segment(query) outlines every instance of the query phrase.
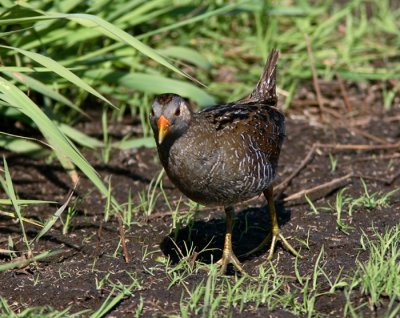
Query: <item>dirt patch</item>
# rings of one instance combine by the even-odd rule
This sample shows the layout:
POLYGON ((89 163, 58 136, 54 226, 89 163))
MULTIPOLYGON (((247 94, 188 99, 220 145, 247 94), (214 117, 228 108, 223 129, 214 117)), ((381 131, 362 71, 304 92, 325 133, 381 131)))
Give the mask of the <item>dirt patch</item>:
MULTIPOLYGON (((169 256, 174 263, 180 260, 180 250, 193 246, 198 253, 207 247, 207 251, 198 255, 197 261, 208 263, 221 257, 225 226, 223 209, 202 208, 190 218, 181 222, 179 230, 172 228, 172 215, 161 195, 158 199, 155 210, 147 221, 140 208, 134 215, 133 223, 126 233, 129 261, 125 262, 121 254, 118 223, 114 217, 107 223, 103 221, 105 201, 88 181, 83 177, 76 193, 76 211, 67 235, 61 235, 62 223, 57 223, 52 230, 35 244, 34 251, 41 251, 55 248, 64 250, 61 254, 46 259, 25 269, 0 272, 0 295, 5 298, 14 310, 35 306, 47 305, 60 310, 69 307, 71 312, 99 308, 112 290, 110 284, 102 284, 104 277, 116 285, 138 284, 134 295, 124 298, 111 310, 111 315, 119 317, 130 316, 141 306, 143 316, 166 316, 178 313, 180 301, 185 289, 180 285, 167 288, 171 282, 160 264, 160 260, 169 256)), ((352 216, 344 214, 341 221, 349 227, 346 231, 339 231, 334 210, 321 210, 316 215, 307 202, 285 202, 284 198, 303 189, 311 188, 351 172, 365 179, 370 193, 381 192, 386 193, 400 187, 400 177, 390 180, 400 169, 399 149, 369 151, 320 149, 310 163, 295 177, 277 202, 277 210, 282 231, 305 258, 298 262, 298 270, 304 274, 311 273, 322 247, 324 251, 322 262, 329 277, 336 277, 341 269, 344 275, 353 272, 357 254, 362 261, 368 256, 359 248, 362 231, 373 237, 375 228, 379 232, 400 222, 400 195, 392 196, 390 207, 376 209, 355 207, 352 216), (308 250, 302 242, 308 242, 308 250), (336 169, 331 168, 336 160, 336 169)), ((343 123, 320 124, 316 106, 306 111, 298 104, 287 117, 287 135, 279 164, 279 183, 295 170, 314 143, 363 144, 377 144, 371 135, 392 144, 400 140, 399 106, 386 113, 363 108, 353 122, 355 130, 343 123)), ((112 154, 110 163, 105 166, 92 152, 86 155, 105 181, 111 174, 113 193, 120 202, 127 202, 130 193, 136 205, 140 203, 138 194, 147 191, 151 181, 161 171, 155 149, 138 149, 112 154)), ((63 201, 69 189, 69 179, 57 163, 10 155, 7 158, 16 190, 20 198, 63 201)), ((255 247, 269 231, 269 220, 264 201, 261 197, 237 206, 233 238, 235 254, 239 255, 255 247)), ((315 305, 318 311, 332 317, 343 317, 344 293, 337 293, 320 297, 315 305)), ((0 248, 6 249, 8 238, 12 238, 18 249, 23 250, 19 225, 6 216, 0 216, 0 248)), ((295 277, 293 257, 278 245, 274 260, 280 275, 295 277)), ((286 309, 277 309, 270 313, 261 305, 257 310, 249 306, 240 316, 263 317, 271 313, 275 317, 294 317, 286 309)), ((39 205, 24 209, 26 218, 45 220, 56 207, 39 205)), ((254 275, 259 265, 266 262, 266 249, 242 261, 247 272, 254 275)), ((365 191, 359 177, 355 177, 348 180, 346 194, 358 198, 365 191)), ((162 183, 173 209, 181 196, 165 176, 162 183)), ((337 190, 315 202, 316 208, 334 206, 337 190)), ((201 273, 187 278, 187 288, 191 291, 199 282, 207 279, 207 272, 201 273)), ((27 225, 28 235, 31 239, 37 234, 38 228, 27 225)), ((368 98, 362 95, 352 95, 353 100, 368 98)), ((0 263, 9 262, 8 258, 0 255, 0 263)), ((366 307, 363 311, 366 316, 373 315, 366 307)), ((359 293, 355 302, 366 299, 359 293)), ((182 202, 179 210, 188 210, 182 202)), ((296 281, 287 288, 296 288, 296 281)), ((238 316, 237 308, 230 313, 238 316)))

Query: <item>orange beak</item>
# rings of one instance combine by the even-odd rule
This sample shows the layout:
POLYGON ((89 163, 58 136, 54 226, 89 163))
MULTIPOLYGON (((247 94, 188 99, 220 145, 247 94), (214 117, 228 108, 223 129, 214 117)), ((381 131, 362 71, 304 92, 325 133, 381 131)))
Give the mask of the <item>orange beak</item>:
POLYGON ((161 144, 168 133, 169 133, 170 129, 170 123, 167 118, 162 115, 161 115, 157 122, 158 128, 158 143, 161 144))

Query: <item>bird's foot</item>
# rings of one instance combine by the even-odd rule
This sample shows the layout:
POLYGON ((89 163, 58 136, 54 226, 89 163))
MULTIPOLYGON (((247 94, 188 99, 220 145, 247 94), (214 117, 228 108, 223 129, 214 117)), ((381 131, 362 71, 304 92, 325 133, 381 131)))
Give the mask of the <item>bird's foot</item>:
POLYGON ((270 248, 268 258, 267 256, 267 260, 271 260, 273 256, 273 253, 275 249, 276 244, 278 239, 280 239, 283 246, 285 248, 289 251, 295 256, 299 258, 302 258, 300 254, 296 251, 286 239, 278 230, 277 232, 273 233, 272 236, 272 240, 270 248))
POLYGON ((224 248, 222 257, 216 264, 220 266, 220 274, 222 275, 226 273, 226 271, 228 264, 232 264, 235 268, 237 270, 243 274, 246 274, 240 262, 237 258, 232 249, 228 248, 224 248))
POLYGON ((278 232, 273 235, 270 232, 265 238, 257 247, 246 253, 240 256, 245 258, 263 249, 267 244, 271 242, 268 255, 267 260, 271 260, 272 259, 276 244, 278 239, 280 239, 283 246, 288 250, 295 256, 301 258, 302 258, 300 254, 296 251, 286 239, 280 232, 278 232))

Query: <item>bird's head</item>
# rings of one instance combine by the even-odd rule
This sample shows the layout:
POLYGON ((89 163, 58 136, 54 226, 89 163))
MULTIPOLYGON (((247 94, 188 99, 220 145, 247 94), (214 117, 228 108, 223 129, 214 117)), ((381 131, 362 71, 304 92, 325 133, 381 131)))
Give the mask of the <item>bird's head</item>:
POLYGON ((177 138, 183 134, 187 129, 192 117, 192 111, 189 104, 180 96, 171 93, 167 94, 158 95, 153 102, 151 111, 150 112, 150 122, 156 139, 159 145, 167 138, 172 137, 177 138))

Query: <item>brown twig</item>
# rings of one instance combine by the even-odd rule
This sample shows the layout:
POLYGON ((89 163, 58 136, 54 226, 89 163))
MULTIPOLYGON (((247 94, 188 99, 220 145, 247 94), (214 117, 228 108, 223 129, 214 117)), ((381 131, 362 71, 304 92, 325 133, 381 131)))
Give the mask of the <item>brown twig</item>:
POLYGON ((121 242, 125 263, 129 263, 129 255, 128 250, 126 244, 125 231, 123 223, 122 216, 118 214, 117 219, 118 219, 119 229, 119 234, 121 242))
POLYGON ((2 237, 4 238, 0 238, 0 243, 6 242, 11 238, 7 237, 2 237))
POLYGON ((354 175, 354 177, 358 177, 360 178, 372 180, 382 182, 386 185, 390 186, 400 175, 400 170, 395 173, 395 174, 388 178, 382 178, 374 176, 362 175, 354 175))
MULTIPOLYGON (((169 211, 153 213, 145 218, 145 220, 146 222, 151 220, 153 219, 162 218, 168 216, 172 216, 173 214, 177 214, 181 215, 182 214, 186 214, 190 212, 190 210, 185 210, 181 211, 169 211)), ((202 207, 201 209, 197 210, 196 209, 196 213, 202 213, 208 211, 217 209, 214 207, 202 207)), ((251 201, 253 199, 251 199, 247 201, 251 201)))
POLYGON ((94 255, 98 255, 99 254, 100 246, 101 241, 102 243, 103 235, 103 220, 101 220, 100 223, 98 230, 96 232, 96 244, 95 248, 94 255))
MULTIPOLYGON (((283 181, 275 187, 275 198, 279 197, 282 192, 284 192, 290 183, 299 173, 312 159, 316 149, 321 148, 325 148, 339 150, 378 150, 393 149, 400 148, 400 144, 394 144, 374 145, 352 144, 324 144, 316 143, 312 145, 312 146, 303 161, 299 165, 296 170, 283 181)), ((289 199, 285 198, 285 201, 289 199)))
POLYGON ((102 239, 103 235, 103 222, 101 219, 99 227, 96 233, 97 240, 99 243, 102 239))
POLYGON ((343 81, 338 73, 336 73, 336 76, 339 86, 343 100, 343 101, 348 112, 351 113, 352 111, 352 106, 349 100, 347 92, 345 87, 343 81))
POLYGON ((324 122, 324 116, 323 118, 324 109, 325 111, 321 92, 317 74, 316 72, 314 58, 312 53, 311 44, 309 36, 306 33, 304 36, 305 38, 309 60, 311 67, 313 78, 313 83, 314 87, 317 97, 318 104, 320 109, 320 117, 322 122, 324 122))
POLYGON ((289 196, 284 199, 284 202, 293 201, 303 201, 306 195, 312 200, 318 199, 325 196, 334 190, 340 187, 350 178, 354 176, 353 172, 342 177, 334 179, 330 181, 314 187, 308 189, 302 190, 289 196))
POLYGON ((400 149, 400 143, 394 144, 377 145, 357 144, 323 144, 317 143, 316 146, 318 148, 324 148, 340 150, 379 150, 396 149, 400 149))
POLYGON ((343 128, 345 128, 351 132, 355 132, 354 133, 362 136, 373 141, 375 141, 382 144, 391 144, 386 140, 371 134, 358 128, 352 127, 347 126, 343 128))
POLYGON ((387 117, 383 119, 385 122, 389 122, 400 121, 400 115, 396 115, 396 116, 387 117))
POLYGON ((176 211, 178 212, 172 211, 165 211, 167 212, 162 212, 152 213, 152 214, 145 217, 145 222, 147 222, 153 219, 162 218, 167 216, 171 216, 176 213, 178 214, 182 214, 188 211, 176 211))
POLYGON ((348 163, 350 164, 356 162, 368 161, 375 160, 386 160, 391 159, 400 158, 400 153, 394 153, 394 154, 375 156, 373 156, 357 158, 347 162, 344 163, 348 164, 348 163))
POLYGON ((389 186, 399 177, 400 177, 400 170, 398 170, 394 175, 387 180, 386 185, 390 185, 389 186))
POLYGON ((16 251, 5 249, 0 248, 0 254, 9 255, 13 253, 14 253, 18 252, 16 251))

